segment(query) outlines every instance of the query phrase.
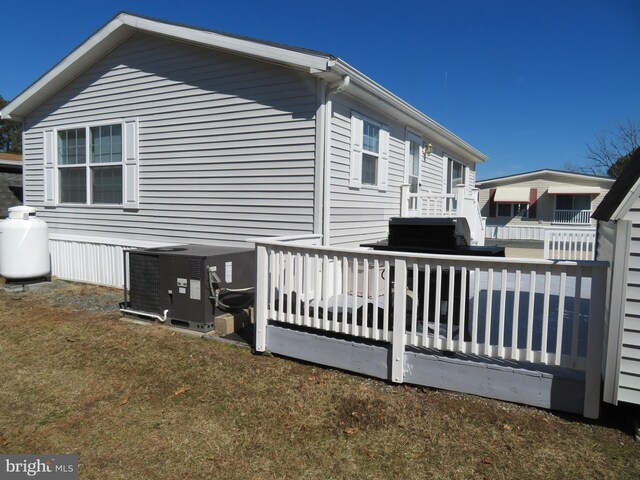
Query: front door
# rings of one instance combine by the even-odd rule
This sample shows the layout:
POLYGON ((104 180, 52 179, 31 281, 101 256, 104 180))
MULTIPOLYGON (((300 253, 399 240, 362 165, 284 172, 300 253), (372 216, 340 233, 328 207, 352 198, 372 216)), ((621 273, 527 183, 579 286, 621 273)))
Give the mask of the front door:
MULTIPOLYGON (((407 132, 406 151, 406 181, 409 185, 409 189, 410 193, 415 194, 419 193, 421 181, 420 176, 420 170, 422 154, 422 139, 416 135, 407 132)), ((421 210, 421 200, 418 196, 409 200, 409 216, 420 216, 421 210)))

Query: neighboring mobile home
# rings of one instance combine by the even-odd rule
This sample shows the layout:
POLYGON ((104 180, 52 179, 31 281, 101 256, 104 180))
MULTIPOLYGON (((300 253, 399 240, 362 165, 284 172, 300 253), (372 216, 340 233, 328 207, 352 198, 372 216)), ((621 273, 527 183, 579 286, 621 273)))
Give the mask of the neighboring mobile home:
POLYGON ((22 204, 22 156, 19 154, 5 153, 0 153, 0 220, 7 216, 7 209, 13 206, 22 204))
MULTIPOLYGON (((353 245, 385 238, 388 218, 399 214, 401 184, 409 183, 411 192, 451 196, 459 183, 472 193, 477 163, 486 161, 486 156, 343 61, 325 53, 174 24, 123 13, 113 19, 0 111, 2 117, 24 122, 25 204, 38 208, 38 215, 50 224, 53 273, 65 278, 117 285, 122 281, 119 253, 123 247, 186 243, 235 245, 250 237, 322 233, 324 245, 353 245), (82 265, 96 265, 90 272, 82 265), (97 272, 116 271, 102 276, 97 272)), ((441 211, 456 203, 449 197, 441 211)))
POLYGON ((640 149, 637 149, 620 176, 593 215, 594 219, 598 221, 597 259, 610 262, 607 296, 607 324, 603 397, 604 401, 615 404, 622 402, 640 405, 640 149))
POLYGON ((477 183, 480 193, 480 202, 483 216, 487 217, 486 238, 528 240, 544 240, 544 229, 554 226, 578 228, 595 227, 595 221, 591 221, 591 214, 598 206, 615 181, 611 178, 545 169, 531 172, 484 180, 477 183))

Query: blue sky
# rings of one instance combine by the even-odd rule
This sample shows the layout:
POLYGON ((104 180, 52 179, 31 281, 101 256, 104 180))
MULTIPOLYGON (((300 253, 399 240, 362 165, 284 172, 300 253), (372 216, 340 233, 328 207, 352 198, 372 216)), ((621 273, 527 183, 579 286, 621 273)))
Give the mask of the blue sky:
POLYGON ((601 130, 613 127, 617 121, 640 118, 640 0, 584 0, 384 1, 225 1, 120 1, 94 2, 61 0, 56 2, 2 2, 4 50, 0 75, 0 96, 13 98, 118 12, 124 10, 162 19, 325 51, 342 58, 489 156, 489 161, 477 168, 480 179, 543 168, 563 168, 567 163, 584 164, 586 146, 601 130))

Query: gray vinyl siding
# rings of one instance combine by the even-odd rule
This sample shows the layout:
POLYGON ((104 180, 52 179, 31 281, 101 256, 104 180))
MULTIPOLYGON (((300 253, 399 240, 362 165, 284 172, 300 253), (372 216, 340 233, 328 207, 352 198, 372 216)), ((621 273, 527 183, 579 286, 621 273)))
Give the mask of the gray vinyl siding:
POLYGON ((356 246, 362 243, 380 240, 386 237, 388 218, 392 216, 398 216, 400 211, 400 185, 404 183, 405 167, 405 130, 404 126, 378 114, 370 108, 344 95, 340 95, 333 99, 332 135, 331 142, 331 245, 341 245, 356 246), (352 110, 386 125, 390 133, 389 148, 388 187, 385 192, 373 187, 363 186, 357 190, 349 187, 351 144, 351 116, 352 110))
POLYGON ((39 208, 39 216, 47 221, 52 233, 61 233, 183 243, 239 243, 250 237, 309 233, 313 231, 314 204, 316 80, 308 74, 275 65, 146 34, 137 33, 100 60, 26 118, 24 151, 25 203, 39 208), (139 118, 139 211, 125 211, 118 207, 60 206, 45 209, 43 194, 43 129, 129 118, 139 118))
POLYGON ((425 157, 425 161, 422 162, 421 175, 420 182, 424 191, 428 191, 434 193, 445 193, 446 183, 445 177, 446 173, 445 158, 434 153, 425 157))
MULTIPOLYGON (((407 129, 405 125, 376 111, 371 105, 363 104, 344 94, 340 94, 333 98, 331 144, 331 201, 330 208, 332 245, 357 246, 363 243, 376 241, 386 238, 388 230, 388 218, 400 215, 400 186, 405 183, 406 167, 406 147, 407 129), (389 133, 388 187, 384 191, 366 185, 356 189, 349 187, 351 155, 351 117, 353 111, 387 126, 389 133)), ((433 143, 433 153, 425 157, 421 164, 420 192, 444 193, 446 188, 446 154, 427 137, 423 137, 424 143, 433 143)), ((475 164, 459 158, 453 158, 467 166, 467 181, 470 188, 475 188, 475 164)))
POLYGON ((626 293, 623 324, 618 400, 632 403, 640 404, 640 198, 636 198, 632 207, 625 217, 625 220, 630 220, 632 224, 628 263, 626 293))

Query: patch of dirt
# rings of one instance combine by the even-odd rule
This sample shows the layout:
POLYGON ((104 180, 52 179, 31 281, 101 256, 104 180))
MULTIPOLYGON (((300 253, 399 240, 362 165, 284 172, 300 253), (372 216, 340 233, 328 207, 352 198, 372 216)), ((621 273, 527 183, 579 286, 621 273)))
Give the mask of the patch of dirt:
POLYGON ((119 304, 124 301, 123 291, 119 289, 102 286, 83 284, 55 279, 52 281, 31 286, 29 291, 9 293, 9 295, 22 296, 27 295, 32 296, 36 296, 44 302, 50 305, 63 307, 71 310, 78 311, 105 313, 119 313, 119 304))

